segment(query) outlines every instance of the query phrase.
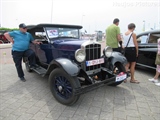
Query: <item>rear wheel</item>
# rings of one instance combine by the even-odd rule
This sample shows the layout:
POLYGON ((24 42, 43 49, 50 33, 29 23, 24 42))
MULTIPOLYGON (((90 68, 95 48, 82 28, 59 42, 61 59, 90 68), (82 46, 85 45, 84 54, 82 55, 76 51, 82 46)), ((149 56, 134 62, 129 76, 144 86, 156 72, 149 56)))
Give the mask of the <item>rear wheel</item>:
POLYGON ((57 68, 53 70, 50 75, 49 78, 50 89, 53 95, 57 101, 65 105, 71 105, 75 103, 79 98, 79 95, 75 95, 75 89, 79 88, 80 86, 79 79, 78 81, 77 77, 73 77, 67 74, 63 69, 57 68))
MULTIPOLYGON (((114 70, 114 74, 118 75, 123 72, 126 72, 125 68, 121 63, 117 63, 114 65, 113 72, 114 70)), ((122 83, 124 81, 121 81, 117 82, 114 83, 108 85, 110 86, 116 86, 122 83)))

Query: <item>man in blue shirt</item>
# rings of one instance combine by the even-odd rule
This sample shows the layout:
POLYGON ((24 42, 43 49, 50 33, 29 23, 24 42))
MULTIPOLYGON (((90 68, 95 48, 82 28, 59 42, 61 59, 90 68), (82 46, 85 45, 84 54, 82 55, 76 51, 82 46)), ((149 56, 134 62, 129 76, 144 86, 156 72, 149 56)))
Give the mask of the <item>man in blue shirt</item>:
POLYGON ((34 40, 34 39, 31 34, 27 32, 27 26, 23 23, 19 25, 19 29, 18 31, 14 31, 8 32, 4 34, 7 39, 12 43, 12 52, 13 60, 15 64, 17 70, 18 76, 19 77, 21 81, 25 82, 27 80, 24 77, 24 73, 22 69, 22 58, 24 57, 28 57, 30 66, 32 67, 30 68, 36 67, 35 59, 35 54, 33 50, 29 49, 30 42, 34 43, 35 44, 40 44, 40 42, 34 40))

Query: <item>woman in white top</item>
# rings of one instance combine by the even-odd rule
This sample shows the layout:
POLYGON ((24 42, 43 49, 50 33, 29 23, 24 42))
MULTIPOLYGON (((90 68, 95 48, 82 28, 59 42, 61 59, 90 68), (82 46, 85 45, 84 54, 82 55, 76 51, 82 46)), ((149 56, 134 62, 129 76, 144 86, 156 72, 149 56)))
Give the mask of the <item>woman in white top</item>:
MULTIPOLYGON (((126 70, 127 72, 130 66, 131 77, 130 82, 133 83, 139 83, 139 81, 135 80, 134 75, 135 70, 136 60, 138 56, 138 45, 136 37, 136 34, 132 32, 134 31, 136 26, 135 25, 134 23, 130 23, 128 26, 128 31, 124 33, 126 34, 123 35, 124 42, 123 40, 123 46, 125 49, 125 56, 128 62, 125 67, 126 67, 126 70)), ((126 82, 125 80, 124 82, 126 82)))

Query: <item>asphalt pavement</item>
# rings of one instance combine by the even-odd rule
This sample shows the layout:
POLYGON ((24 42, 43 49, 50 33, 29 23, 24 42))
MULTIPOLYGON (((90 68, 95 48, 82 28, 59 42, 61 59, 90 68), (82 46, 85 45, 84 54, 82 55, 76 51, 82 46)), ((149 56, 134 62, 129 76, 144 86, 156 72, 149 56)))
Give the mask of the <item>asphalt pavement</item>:
MULTIPOLYGON (((28 74, 23 63, 23 67, 24 71, 27 82, 21 82, 17 76, 17 74, 10 52, 11 51, 10 46, 6 48, 0 48, 0 120, 160 120, 160 87, 156 86, 151 82, 148 81, 148 78, 154 77, 155 71, 143 68, 136 68, 135 75, 136 79, 140 81, 140 84, 129 83, 129 77, 127 83, 123 83, 116 87, 104 86, 100 88, 94 90, 81 95, 79 100, 74 105, 70 106, 66 106, 58 103, 52 95, 48 83, 48 77, 44 78, 33 72, 28 74)), ((100 43, 105 46, 103 42, 100 43)))

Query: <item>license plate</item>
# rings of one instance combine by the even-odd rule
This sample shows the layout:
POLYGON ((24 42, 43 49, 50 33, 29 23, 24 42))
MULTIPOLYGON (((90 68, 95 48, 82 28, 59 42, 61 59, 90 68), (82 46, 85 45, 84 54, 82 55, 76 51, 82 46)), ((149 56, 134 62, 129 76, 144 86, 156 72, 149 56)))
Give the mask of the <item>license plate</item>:
POLYGON ((86 61, 86 66, 92 66, 104 63, 104 58, 99 58, 101 59, 89 60, 91 61, 86 61))
POLYGON ((127 74, 118 74, 120 75, 116 76, 116 82, 118 82, 126 79, 127 78, 127 74))

